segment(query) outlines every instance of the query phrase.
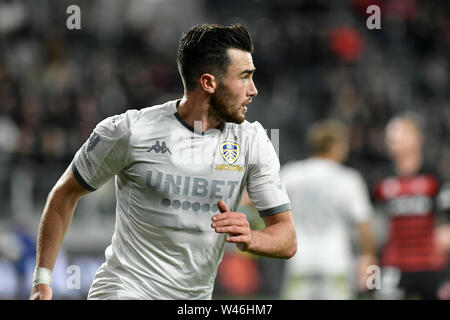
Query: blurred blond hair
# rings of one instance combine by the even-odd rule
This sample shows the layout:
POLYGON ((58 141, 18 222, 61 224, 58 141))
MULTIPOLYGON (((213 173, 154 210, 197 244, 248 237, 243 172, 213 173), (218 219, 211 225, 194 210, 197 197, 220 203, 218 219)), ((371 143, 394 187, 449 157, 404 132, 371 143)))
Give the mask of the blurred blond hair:
POLYGON ((342 122, 336 119, 327 119, 314 123, 309 129, 307 133, 307 140, 310 150, 313 155, 325 154, 331 151, 335 144, 339 143, 342 144, 348 144, 350 135, 349 130, 346 125, 342 122))

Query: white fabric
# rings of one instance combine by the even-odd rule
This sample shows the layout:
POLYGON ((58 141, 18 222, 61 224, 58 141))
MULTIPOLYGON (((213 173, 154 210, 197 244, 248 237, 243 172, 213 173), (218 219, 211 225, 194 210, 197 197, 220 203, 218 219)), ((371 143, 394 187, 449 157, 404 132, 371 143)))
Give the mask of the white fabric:
POLYGON ((98 124, 90 138, 76 154, 73 163, 74 172, 89 187, 96 189, 116 174, 116 223, 112 244, 105 251, 106 261, 99 269, 89 292, 89 299, 207 299, 211 298, 217 267, 223 256, 224 234, 218 234, 210 227, 212 215, 218 213, 217 200, 223 200, 231 210, 237 209, 244 186, 247 186, 250 195, 258 210, 274 214, 284 211, 289 204, 289 199, 279 177, 279 162, 273 147, 260 123, 226 124, 223 130, 211 129, 202 134, 194 133, 176 114, 176 100, 165 104, 139 110, 130 110, 121 115, 108 118, 98 124), (226 161, 221 148, 224 142, 232 148, 235 143, 239 150, 226 161))
POLYGON ((37 286, 39 284, 46 284, 50 285, 50 284, 52 281, 52 272, 50 269, 43 267, 35 267, 35 270, 33 276, 33 287, 37 286))
POLYGON ((281 175, 291 200, 298 240, 298 253, 289 261, 288 274, 301 276, 311 274, 340 275, 347 274, 352 266, 351 233, 356 224, 368 221, 373 214, 373 210, 371 206, 367 188, 360 174, 355 170, 334 162, 319 158, 312 158, 287 164, 282 168, 281 175))

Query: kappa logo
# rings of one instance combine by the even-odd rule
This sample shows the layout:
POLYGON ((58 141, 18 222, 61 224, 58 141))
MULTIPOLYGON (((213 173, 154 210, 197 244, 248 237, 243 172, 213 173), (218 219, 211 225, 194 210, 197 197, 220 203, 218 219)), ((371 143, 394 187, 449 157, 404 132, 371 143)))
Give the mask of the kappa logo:
POLYGON ((155 144, 148 149, 147 152, 155 151, 153 152, 158 153, 162 152, 161 153, 163 154, 167 152, 172 155, 172 154, 169 148, 167 147, 165 142, 160 142, 158 139, 155 144))

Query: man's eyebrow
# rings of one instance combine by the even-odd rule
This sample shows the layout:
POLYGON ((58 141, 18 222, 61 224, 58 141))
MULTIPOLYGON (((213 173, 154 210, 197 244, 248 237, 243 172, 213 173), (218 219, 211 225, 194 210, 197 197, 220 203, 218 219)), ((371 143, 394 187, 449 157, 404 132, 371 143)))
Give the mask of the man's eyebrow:
POLYGON ((253 74, 255 72, 256 68, 252 69, 245 70, 240 73, 241 75, 244 74, 253 74))

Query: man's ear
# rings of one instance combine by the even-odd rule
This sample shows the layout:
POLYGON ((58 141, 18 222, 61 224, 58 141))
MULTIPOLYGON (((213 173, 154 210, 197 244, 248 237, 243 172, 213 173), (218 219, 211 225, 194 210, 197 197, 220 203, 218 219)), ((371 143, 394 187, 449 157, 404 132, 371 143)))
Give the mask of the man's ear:
POLYGON ((204 91, 208 92, 208 93, 212 94, 214 93, 216 89, 218 84, 217 82, 217 78, 213 75, 208 73, 205 73, 201 75, 200 80, 200 85, 204 91))

